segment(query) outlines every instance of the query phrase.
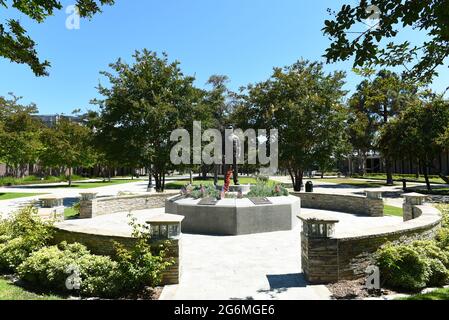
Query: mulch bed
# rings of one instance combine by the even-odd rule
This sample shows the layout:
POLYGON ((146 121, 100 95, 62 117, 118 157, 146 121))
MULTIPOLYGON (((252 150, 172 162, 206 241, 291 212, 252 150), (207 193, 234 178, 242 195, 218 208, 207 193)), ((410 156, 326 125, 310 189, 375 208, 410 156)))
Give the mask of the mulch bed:
POLYGON ((164 287, 156 287, 154 288, 150 287, 146 287, 142 292, 125 297, 125 299, 130 300, 158 300, 162 292, 163 288, 164 287))
POLYGON ((373 297, 381 297, 379 296, 394 294, 395 292, 388 290, 383 289, 379 290, 369 290, 366 288, 365 279, 358 279, 360 280, 342 281, 336 283, 327 285, 327 288, 331 291, 333 299, 342 300, 348 300, 361 299, 373 297))

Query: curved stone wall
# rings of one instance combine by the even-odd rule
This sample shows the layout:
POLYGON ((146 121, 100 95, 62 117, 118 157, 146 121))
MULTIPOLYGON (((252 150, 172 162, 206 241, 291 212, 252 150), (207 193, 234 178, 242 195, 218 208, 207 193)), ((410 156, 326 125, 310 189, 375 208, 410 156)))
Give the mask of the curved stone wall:
MULTIPOLYGON (((70 243, 80 243, 84 245, 93 253, 99 255, 114 256, 116 251, 114 245, 116 242, 121 244, 127 248, 133 248, 136 242, 136 239, 130 236, 122 235, 116 235, 105 233, 89 231, 89 232, 73 231, 67 228, 56 227, 52 241, 55 245, 64 241, 70 243)), ((173 262, 173 264, 163 272, 162 285, 178 284, 180 276, 180 243, 180 239, 170 239, 168 243, 166 259, 173 262)), ((151 246, 156 250, 159 248, 159 244, 156 240, 151 246)))
POLYGON ((404 243, 420 239, 428 239, 433 238, 441 223, 441 214, 436 208, 426 205, 413 206, 420 213, 418 218, 395 225, 358 230, 348 233, 344 233, 334 237, 328 238, 311 238, 301 232, 302 260, 302 267, 308 281, 315 283, 326 283, 339 281, 356 279, 364 276, 366 268, 374 263, 373 258, 373 254, 384 244, 388 242, 399 243, 404 243))
POLYGON ((384 207, 382 198, 372 199, 365 196, 318 193, 306 193, 292 192, 291 195, 301 198, 301 207, 314 209, 325 210, 358 214, 376 217, 379 216, 383 216, 384 207))
POLYGON ((81 200, 80 205, 80 218, 91 218, 96 216, 114 213, 148 209, 155 208, 163 208, 165 204, 165 200, 177 193, 177 191, 161 193, 147 193, 131 195, 108 197, 101 197, 88 200, 81 200))

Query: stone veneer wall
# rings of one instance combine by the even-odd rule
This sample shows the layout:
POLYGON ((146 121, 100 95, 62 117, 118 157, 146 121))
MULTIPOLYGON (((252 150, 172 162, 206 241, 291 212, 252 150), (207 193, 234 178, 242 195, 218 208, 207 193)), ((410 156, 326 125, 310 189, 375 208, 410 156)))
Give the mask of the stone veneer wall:
POLYGON ((366 268, 374 263, 373 256, 377 249, 387 242, 400 243, 404 243, 420 239, 428 239, 433 238, 441 223, 441 215, 437 209, 429 206, 415 206, 413 209, 419 212, 419 217, 399 225, 373 229, 365 234, 358 236, 327 238, 317 239, 307 237, 301 231, 301 250, 302 268, 307 280, 312 283, 327 283, 336 282, 342 280, 351 280, 364 277, 366 268))
MULTIPOLYGON (((59 229, 55 229, 55 234, 52 243, 57 244, 63 241, 70 243, 80 243, 86 246, 93 253, 99 255, 113 256, 115 253, 114 246, 114 242, 120 243, 126 247, 131 248, 134 246, 136 239, 129 237, 124 237, 101 235, 75 232, 59 229)), ((174 264, 164 271, 163 274, 162 285, 178 284, 181 272, 180 267, 180 250, 181 240, 169 240, 169 245, 167 249, 167 255, 166 259, 174 262, 174 264)), ((154 248, 158 247, 159 242, 153 242, 154 248)))
POLYGON ((163 208, 165 204, 165 200, 175 194, 173 193, 157 193, 122 196, 98 198, 95 198, 91 200, 81 200, 80 205, 80 218, 91 218, 96 216, 114 213, 155 208, 163 208))
POLYGON ((357 214, 360 214, 375 217, 379 217, 383 216, 384 208, 383 199, 372 199, 364 196, 331 194, 319 193, 303 193, 293 192, 290 194, 301 198, 301 208, 309 208, 323 210, 327 210, 357 214))

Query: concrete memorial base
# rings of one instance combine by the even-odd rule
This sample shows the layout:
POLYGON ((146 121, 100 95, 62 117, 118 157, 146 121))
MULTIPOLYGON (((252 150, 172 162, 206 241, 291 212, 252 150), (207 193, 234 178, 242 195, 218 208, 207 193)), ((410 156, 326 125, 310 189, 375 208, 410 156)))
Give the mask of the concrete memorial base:
POLYGON ((267 198, 272 204, 255 205, 249 198, 237 199, 224 199, 217 202, 216 205, 199 205, 200 199, 194 199, 190 198, 178 199, 175 197, 167 199, 165 207, 165 212, 184 216, 182 227, 183 233, 188 233, 214 235, 240 235, 269 232, 292 230, 298 223, 296 216, 300 211, 300 198, 292 196, 285 196, 281 197, 273 197, 267 198))

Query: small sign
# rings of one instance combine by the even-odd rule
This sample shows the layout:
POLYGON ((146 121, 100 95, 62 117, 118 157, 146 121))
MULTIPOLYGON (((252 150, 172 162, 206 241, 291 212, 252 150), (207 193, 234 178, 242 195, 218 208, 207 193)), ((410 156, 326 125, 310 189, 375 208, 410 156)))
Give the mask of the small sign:
POLYGON ((203 199, 199 201, 198 205, 211 205, 213 206, 217 204, 218 200, 214 198, 203 198, 203 199))
POLYGON ((254 203, 252 204, 259 205, 268 205, 273 203, 267 198, 249 198, 250 201, 254 203))

